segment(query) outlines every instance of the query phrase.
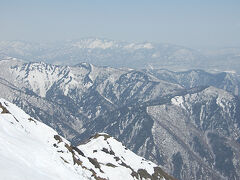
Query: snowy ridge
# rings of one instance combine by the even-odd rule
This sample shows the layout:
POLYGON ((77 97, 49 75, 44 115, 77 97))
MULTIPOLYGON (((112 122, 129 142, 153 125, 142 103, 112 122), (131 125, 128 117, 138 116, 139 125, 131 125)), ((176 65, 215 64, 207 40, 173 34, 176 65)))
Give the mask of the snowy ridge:
MULTIPOLYGON (((62 66, 47 64, 43 62, 28 63, 24 63, 19 61, 19 65, 11 66, 11 64, 6 67, 12 74, 17 80, 18 86, 26 88, 26 87, 31 90, 38 95, 42 97, 46 97, 46 95, 51 88, 57 87, 66 97, 72 90, 77 89, 79 94, 80 94, 88 89, 93 85, 94 81, 98 78, 98 81, 105 78, 109 81, 114 83, 117 79, 122 74, 126 72, 121 70, 110 68, 96 67, 90 64, 86 63, 81 63, 77 65, 73 66, 62 66)), ((6 64, 10 62, 8 60, 6 64)))
POLYGON ((96 160, 101 166, 101 170, 109 175, 110 179, 121 180, 127 177, 127 179, 132 179, 132 177, 139 179, 172 179, 172 177, 168 176, 162 171, 160 167, 157 167, 157 165, 137 155, 125 147, 119 142, 115 139, 107 134, 99 133, 90 139, 86 144, 82 144, 77 147, 86 155, 96 160), (93 151, 89 151, 90 148, 93 151))
POLYGON ((67 95, 70 89, 78 88, 83 90, 91 86, 91 82, 83 83, 80 84, 78 83, 84 81, 84 79, 88 72, 89 71, 85 68, 79 67, 81 68, 75 68, 73 67, 71 68, 67 66, 63 66, 51 65, 41 62, 39 63, 28 63, 13 67, 12 70, 15 73, 18 80, 23 82, 24 86, 29 88, 30 89, 34 92, 42 97, 45 97, 48 90, 49 90, 53 87, 51 86, 58 84, 62 90, 65 96, 66 95, 67 95))
POLYGON ((61 180, 70 179, 99 179, 103 180, 114 179, 173 179, 161 170, 161 168, 156 166, 155 164, 140 157, 128 150, 118 141, 106 134, 98 134, 89 140, 88 142, 77 147, 72 146, 67 140, 59 136, 56 131, 44 124, 32 118, 16 106, 3 99, 0 99, 0 165, 1 171, 0 178, 13 180, 18 179, 34 179, 38 180, 45 179, 63 179, 61 180))

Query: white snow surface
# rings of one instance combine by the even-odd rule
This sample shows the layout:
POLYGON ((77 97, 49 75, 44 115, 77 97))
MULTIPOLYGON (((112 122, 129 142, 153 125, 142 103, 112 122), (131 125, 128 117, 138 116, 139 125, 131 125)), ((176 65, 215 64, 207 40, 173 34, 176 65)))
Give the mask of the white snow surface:
MULTIPOLYGON (((138 156, 126 148, 118 141, 106 134, 102 133, 96 135, 86 143, 74 148, 67 140, 59 136, 56 131, 31 117, 15 105, 3 99, 0 99, 0 179, 17 180, 21 179, 24 180, 44 180, 64 180, 68 179, 73 180, 78 179, 94 179, 98 177, 111 180, 130 179, 137 179, 141 177, 138 173, 137 178, 131 174, 136 171, 145 169, 151 176, 154 172, 154 169, 157 165, 138 156), (98 167, 92 161, 98 162, 99 167, 98 167)), ((164 179, 159 175, 159 179, 164 179)))
POLYGON ((90 139, 90 141, 85 144, 79 145, 78 148, 86 155, 93 158, 96 158, 97 160, 101 165, 101 169, 109 175, 110 179, 118 180, 127 179, 134 179, 131 175, 132 171, 128 168, 126 166, 122 165, 123 163, 130 167, 136 172, 141 169, 145 169, 151 176, 154 172, 154 167, 157 167, 157 165, 137 155, 123 146, 121 142, 117 141, 114 137, 110 137, 106 134, 98 134, 98 137, 94 137, 90 139), (112 168, 107 165, 110 161, 113 167, 114 165, 115 167, 116 168, 112 168), (88 150, 91 149, 92 151, 88 150))
MULTIPOLYGON (((56 131, 44 124, 33 119, 23 111, 14 105, 0 98, 0 103, 7 108, 10 113, 6 113, 0 114, 0 179, 17 180, 21 179, 24 180, 41 180, 45 179, 52 180, 64 180, 68 179, 75 180, 82 178, 83 179, 89 179, 89 172, 85 172, 80 166, 73 166, 71 163, 72 157, 71 153, 65 153, 61 155, 56 151, 60 149, 53 148, 53 145, 56 141, 53 136, 58 134, 56 131), (61 158, 61 156, 70 163, 65 163, 61 158), (32 119, 30 122, 29 118, 32 119)), ((64 150, 64 145, 61 149, 64 150)), ((65 140, 66 143, 69 143, 65 140)))

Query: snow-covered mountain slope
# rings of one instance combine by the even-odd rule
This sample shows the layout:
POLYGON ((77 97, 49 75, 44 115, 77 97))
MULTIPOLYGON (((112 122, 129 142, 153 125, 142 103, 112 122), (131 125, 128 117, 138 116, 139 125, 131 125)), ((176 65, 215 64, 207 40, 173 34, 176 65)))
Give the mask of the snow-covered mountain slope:
POLYGON ((3 99, 0 99, 0 142, 1 146, 0 153, 0 166, 1 168, 0 179, 39 179, 79 179, 79 177, 86 179, 91 176, 91 173, 79 166, 74 166, 72 155, 72 153, 68 151, 64 144, 69 144, 69 142, 65 140, 60 144, 54 137, 58 136, 57 132, 26 114, 19 108, 3 99), (63 162, 68 160, 68 163, 63 162))
POLYGON ((70 142, 59 136, 56 131, 29 116, 23 111, 16 106, 3 99, 0 99, 0 170, 1 168, 0 178, 12 180, 17 179, 72 179, 111 179, 115 180, 120 179, 174 179, 166 174, 162 169, 153 163, 138 156, 126 148, 118 141, 106 134, 98 134, 90 139, 89 141, 77 147, 71 146, 70 142))

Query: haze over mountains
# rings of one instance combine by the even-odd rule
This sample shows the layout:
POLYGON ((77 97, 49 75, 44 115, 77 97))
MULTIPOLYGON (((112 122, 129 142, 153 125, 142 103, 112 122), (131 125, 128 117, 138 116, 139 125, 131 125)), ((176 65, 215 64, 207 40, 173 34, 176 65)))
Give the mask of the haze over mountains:
POLYGON ((0 54, 8 56, 30 61, 41 61, 53 64, 74 65, 83 62, 91 63, 96 65, 116 67, 125 67, 138 69, 147 68, 164 68, 178 71, 192 69, 201 69, 215 71, 235 71, 239 72, 240 67, 238 62, 240 61, 240 48, 236 47, 217 49, 209 51, 202 51, 177 45, 170 44, 146 42, 142 43, 136 42, 132 42, 118 41, 100 38, 82 38, 84 39, 64 41, 53 43, 36 43, 21 41, 0 41, 0 54))
POLYGON ((0 170, 0 180, 73 180, 77 179, 110 180, 240 180, 240 17, 240 0, 221 1, 217 0, 190 1, 186 0, 165 1, 147 0, 143 1, 131 0, 111 1, 107 0, 95 1, 71 1, 51 0, 31 1, 27 0, 15 1, 0 1, 0 170))
MULTIPOLYGON (((164 69, 150 68, 140 70, 125 68, 102 67, 87 63, 79 63, 73 66, 55 65, 42 62, 24 62, 15 58, 5 57, 0 62, 0 96, 16 104, 36 119, 41 121, 55 129, 58 133, 77 145, 84 140, 97 133, 104 132, 116 138, 134 152, 159 165, 171 175, 179 179, 239 179, 240 175, 240 149, 240 107, 239 90, 240 80, 237 72, 228 72, 210 73, 203 70, 190 70, 182 72, 175 72, 164 69)), ((150 45, 141 45, 135 52, 141 49, 149 49, 150 45)), ((98 48, 99 52, 103 52, 103 48, 98 48)))

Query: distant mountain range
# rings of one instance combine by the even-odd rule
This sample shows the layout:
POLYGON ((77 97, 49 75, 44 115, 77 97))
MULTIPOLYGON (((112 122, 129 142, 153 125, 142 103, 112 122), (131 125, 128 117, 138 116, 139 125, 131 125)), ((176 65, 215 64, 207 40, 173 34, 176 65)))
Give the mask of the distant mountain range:
POLYGON ((151 68, 139 70, 127 68, 117 68, 97 66, 87 63, 82 63, 72 66, 54 65, 41 62, 23 62, 15 58, 8 57, 0 60, 0 96, 16 104, 33 117, 54 128, 59 134, 72 142, 76 146, 81 142, 98 133, 106 133, 114 137, 135 153, 161 166, 168 173, 178 179, 234 179, 240 179, 240 120, 239 77, 238 73, 228 72, 211 73, 201 70, 190 70, 182 72, 175 72, 164 69, 151 68))
POLYGON ((3 57, 9 56, 29 61, 42 61, 47 63, 63 65, 75 65, 81 62, 86 62, 102 66, 109 66, 117 68, 124 67, 137 69, 154 68, 164 68, 176 71, 193 69, 201 69, 215 71, 234 71, 239 72, 240 66, 240 48, 237 47, 233 48, 225 48, 212 51, 201 51, 181 46, 170 44, 146 42, 142 43, 117 41, 99 38, 84 38, 82 39, 69 41, 65 41, 53 43, 35 43, 20 41, 4 41, 0 42, 0 55, 3 57))

